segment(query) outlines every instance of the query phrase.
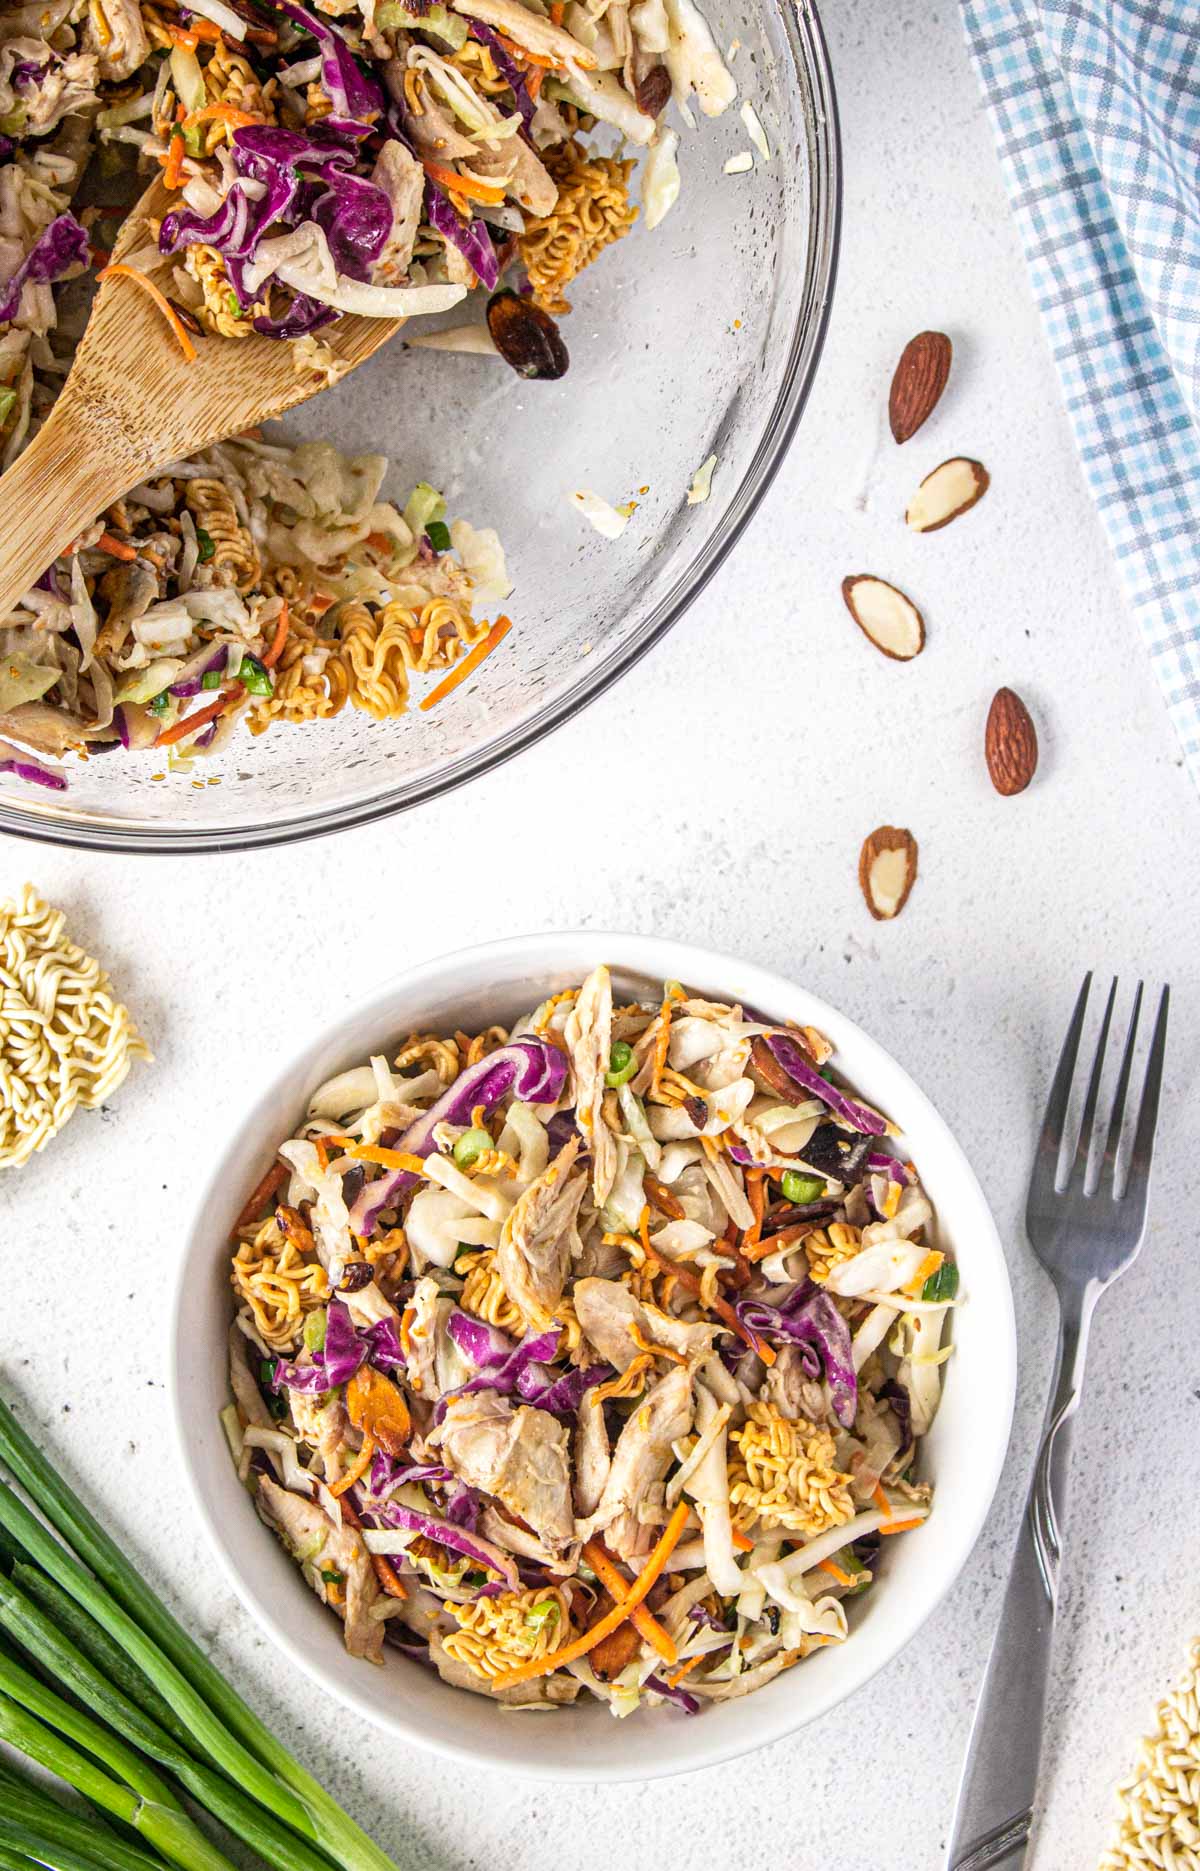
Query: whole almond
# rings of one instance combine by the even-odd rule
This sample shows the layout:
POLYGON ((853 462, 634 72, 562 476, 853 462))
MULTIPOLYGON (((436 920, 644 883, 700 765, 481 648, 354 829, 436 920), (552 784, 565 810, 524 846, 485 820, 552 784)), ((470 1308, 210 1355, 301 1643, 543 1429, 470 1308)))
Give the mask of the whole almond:
POLYGON ((996 790, 1003 796, 1013 796, 1025 790, 1034 776, 1038 762, 1038 745, 1035 727, 1025 704, 1013 690, 1003 686, 996 694, 989 709, 985 733, 985 754, 989 775, 996 790))
POLYGON ((877 828, 863 842, 859 861, 859 882, 865 902, 875 920, 891 920, 904 908, 917 875, 918 845, 909 830, 885 825, 877 828))
POLYGON ((939 530, 978 503, 990 485, 990 476, 983 464, 970 458, 956 457, 942 462, 923 479, 907 508, 905 518, 910 529, 923 533, 939 530))
POLYGON ((902 353, 893 376, 889 397, 889 421, 894 440, 901 445, 912 437, 933 412, 945 388, 952 362, 952 343, 945 334, 937 331, 922 331, 910 340, 902 353))
POLYGON ((925 627, 921 613, 908 597, 893 585, 872 575, 861 574, 843 578, 842 594, 847 607, 861 631, 881 653, 893 660, 908 661, 916 657, 925 645, 925 627))

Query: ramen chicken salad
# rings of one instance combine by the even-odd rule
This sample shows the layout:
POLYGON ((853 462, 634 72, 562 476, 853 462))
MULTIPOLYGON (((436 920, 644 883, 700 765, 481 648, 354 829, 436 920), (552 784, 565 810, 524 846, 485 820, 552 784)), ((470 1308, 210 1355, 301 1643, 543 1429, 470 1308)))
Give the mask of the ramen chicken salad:
POLYGON ((235 1223, 229 1403, 223 1418, 239 1475, 313 1590, 341 1622, 348 1651, 375 1664, 397 1649, 455 1685, 521 1708, 570 1703, 584 1690, 620 1716, 662 1701, 688 1712, 747 1693, 853 1632, 855 1598, 885 1586, 889 1539, 916 1536, 932 1507, 919 1449, 937 1410, 958 1268, 933 1245, 933 1210, 887 1119, 841 1085, 824 1036, 666 983, 661 996, 617 1006, 603 965, 579 987, 553 994, 511 1029, 419 1034, 322 1084, 235 1223))
MULTIPOLYGON (((466 334, 526 376, 561 377, 570 360, 557 326, 572 279, 635 223, 659 223, 679 196, 678 133, 662 121, 672 99, 685 125, 726 110, 737 88, 692 0, 315 0, 311 8, 285 0, 8 0, 0 9, 0 470, 10 465, 53 407, 86 318, 87 298, 73 283, 90 271, 112 292, 147 293, 161 315, 161 342, 184 353, 258 336, 290 343, 297 370, 317 388, 340 372, 325 332, 345 314, 412 320, 451 309, 477 288, 488 294, 487 319, 466 334), (165 205, 142 248, 112 260, 126 210, 155 177, 165 205), (643 155, 640 210, 630 197, 636 156, 643 155)), ((450 520, 436 488, 423 482, 404 508, 379 498, 384 458, 345 459, 329 446, 283 447, 250 435, 158 472, 96 519, 0 623, 0 769, 56 791, 69 785, 63 769, 38 756, 161 749, 161 769, 214 752, 235 729, 324 720, 348 705, 379 721, 405 712, 412 675, 442 674, 421 705, 433 706, 503 640, 508 616, 480 617, 512 590, 495 532, 450 520)))

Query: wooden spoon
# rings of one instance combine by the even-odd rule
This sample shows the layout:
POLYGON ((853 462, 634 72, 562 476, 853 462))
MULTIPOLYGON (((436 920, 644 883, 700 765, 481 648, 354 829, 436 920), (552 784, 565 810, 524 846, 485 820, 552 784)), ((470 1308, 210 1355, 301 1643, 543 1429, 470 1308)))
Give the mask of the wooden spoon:
MULTIPOLYGON (((326 386, 326 376, 297 370, 293 344, 257 335, 237 340, 208 335, 195 341, 197 357, 189 363, 152 297, 135 281, 120 274, 102 282, 69 374, 48 420, 0 481, 0 620, 62 551, 113 501, 160 469, 296 406, 326 386)), ((112 260, 130 260, 169 294, 171 261, 159 255, 151 227, 177 200, 156 179, 123 223, 112 260)), ((339 377, 367 360, 404 322, 346 315, 322 331, 339 377)))

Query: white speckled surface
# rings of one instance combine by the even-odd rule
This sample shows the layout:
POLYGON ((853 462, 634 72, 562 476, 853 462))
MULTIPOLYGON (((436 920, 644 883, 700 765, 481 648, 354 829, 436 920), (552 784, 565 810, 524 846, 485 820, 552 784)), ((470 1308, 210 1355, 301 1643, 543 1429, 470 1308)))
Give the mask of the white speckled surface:
POLYGON ((614 692, 552 740, 474 789, 384 828, 248 859, 124 860, 2 845, 0 890, 34 878, 108 964, 157 1049, 103 1115, 82 1115, 52 1150, 0 1184, 0 1261, 6 1274, 1 1379, 215 1653, 407 1868, 520 1871, 782 1862, 840 1871, 922 1871, 940 1864, 960 1761, 1048 1379, 1051 1296, 1018 1231, 1028 1153, 1062 1027, 1084 966, 1171 978, 1176 995, 1151 1237, 1141 1261, 1098 1315, 1077 1459, 1036 1868, 1091 1866, 1104 1838, 1111 1786, 1200 1617, 1194 1566, 1200 1367, 1194 1336, 1197 1103, 1196 805, 1082 486, 952 6, 829 0, 827 22, 843 108, 847 177, 844 259, 828 354, 790 462, 746 540, 686 622, 614 692), (591 923, 686 935, 799 975, 880 1035, 938 1101, 974 1160, 1009 1245, 1023 1356, 1021 1399, 1006 1482, 970 1569, 917 1643, 844 1710, 777 1748, 701 1777, 596 1792, 463 1777, 425 1757, 400 1758, 277 1663, 217 1581, 170 1462, 162 1361, 172 1263, 198 1163, 298 1024, 331 1019, 349 988, 440 949, 519 929, 591 923), (882 400, 899 345, 927 323, 950 330, 957 350, 952 386, 934 422, 901 452, 882 444, 882 400), (842 575, 865 569, 896 579, 926 610, 930 647, 911 669, 886 664, 854 632, 837 592, 842 575), (980 754, 986 705, 1002 681, 1019 688, 1039 720, 1043 765, 1028 795, 1005 802, 990 792, 980 754), (910 539, 897 517, 914 480, 954 451, 979 455, 994 476, 986 503, 945 534, 910 539), (854 882, 860 838, 882 820, 910 826, 921 843, 921 879, 896 925, 871 924, 854 882))

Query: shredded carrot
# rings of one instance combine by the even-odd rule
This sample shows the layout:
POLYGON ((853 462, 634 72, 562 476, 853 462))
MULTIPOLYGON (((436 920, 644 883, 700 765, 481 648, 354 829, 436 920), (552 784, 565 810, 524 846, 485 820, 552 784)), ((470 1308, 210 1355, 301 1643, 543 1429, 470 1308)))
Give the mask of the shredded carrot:
MULTIPOLYGON (((582 1551, 592 1569, 617 1603, 622 1603, 630 1591, 630 1584, 608 1555, 601 1541, 593 1539, 585 1544, 582 1551)), ((632 1622, 639 1633, 667 1663, 675 1663, 678 1653, 675 1643, 646 1607, 640 1606, 632 1612, 632 1622)))
POLYGON ((502 185, 479 182, 430 159, 423 159, 423 167, 430 178, 443 187, 467 199, 490 205, 501 205, 505 198, 506 188, 502 185))
POLYGON ((372 1432, 368 1429, 364 1435, 364 1441, 358 1456, 350 1468, 329 1490, 337 1498, 349 1490, 368 1470, 376 1452, 376 1444, 372 1432))
POLYGON ((764 1170, 760 1168, 747 1168, 744 1173, 749 1201, 753 1217, 752 1225, 743 1234, 742 1247, 744 1252, 754 1247, 760 1239, 762 1226, 764 1203, 764 1170))
POLYGON ((513 58, 521 63, 551 71, 557 71, 564 68, 561 60, 531 51, 528 47, 519 44, 499 31, 497 36, 513 58))
POLYGON ((213 703, 177 721, 160 732, 153 743, 155 747, 170 745, 188 736, 217 718, 225 709, 236 693, 242 693, 241 684, 232 684, 213 703))
POLYGON ((421 700, 419 706, 422 711, 430 709, 440 702, 484 661, 508 633, 512 626, 511 621, 506 615, 501 615, 493 624, 486 637, 471 650, 430 693, 421 700))
POLYGON ((423 1159, 409 1153, 377 1146, 353 1144, 346 1149, 346 1154, 355 1159, 370 1162, 424 1176, 428 1173, 423 1159))
POLYGON ((904 1289, 905 1295, 912 1298, 919 1298, 926 1280, 940 1268, 945 1256, 937 1250, 930 1250, 923 1258, 910 1282, 904 1289))
POLYGON ((565 0, 553 0, 550 9, 550 16, 552 23, 556 26, 562 26, 565 10, 565 0))
POLYGON ((126 276, 137 282, 151 297, 171 327, 187 362, 196 361, 196 349, 184 325, 162 292, 146 275, 130 265, 123 263, 109 263, 97 276, 98 283, 116 276, 126 276))
POLYGON ((182 119, 184 129, 189 130, 209 121, 218 121, 236 128, 253 126, 262 123, 262 118, 226 102, 214 102, 190 113, 182 119))
POLYGON ((136 548, 118 539, 110 533, 106 531, 101 533, 96 542, 97 547, 115 558, 127 562, 132 562, 138 557, 136 548))
POLYGON ((551 1672, 585 1654, 632 1616, 634 1610, 646 1597, 663 1570, 682 1533, 690 1511, 687 1503, 680 1501, 674 1510, 658 1543, 652 1551, 625 1599, 578 1637, 559 1649, 525 1663, 494 1678, 492 1688, 497 1691, 551 1672))
POLYGON ((173 43, 190 50, 195 51, 199 43, 199 35, 196 31, 173 25, 169 25, 165 29, 173 43))
POLYGON ((330 1150, 335 1146, 340 1150, 354 1142, 350 1137, 339 1134, 327 1134, 315 1139, 315 1147, 320 1167, 324 1172, 328 1167, 330 1150))
POLYGON ((669 1676, 665 1679, 669 1687, 676 1688, 684 1678, 704 1660, 704 1652, 690 1658, 669 1676))
POLYGON ((671 1220, 681 1220, 686 1218, 686 1212, 683 1206, 665 1186, 649 1171, 643 1176, 643 1190, 649 1201, 664 1215, 671 1220))
POLYGON ((322 592, 317 592, 309 599, 307 608, 315 615, 322 616, 336 601, 332 595, 322 592))
POLYGON ((849 1574, 848 1574, 831 1559, 824 1559, 818 1562, 819 1568, 825 1571, 839 1583, 848 1587, 852 1586, 854 1582, 849 1574))
POLYGON ((404 1309, 401 1318, 399 1332, 401 1347, 406 1359, 412 1357, 411 1327, 416 1315, 416 1308, 411 1304, 404 1309))
POLYGON ((283 650, 288 635, 290 624, 290 609, 286 595, 282 601, 282 607, 272 644, 262 660, 264 668, 273 668, 283 650))
POLYGON ((235 1234, 250 1223, 259 1219, 266 1204, 291 1174, 289 1167, 280 1163, 273 1163, 264 1174, 247 1199, 233 1225, 233 1230, 235 1234))
POLYGON ((171 135, 164 164, 163 181, 166 188, 175 191, 180 185, 186 148, 184 137, 180 131, 174 130, 171 135))
POLYGON ((881 1484, 877 1482, 872 1492, 872 1499, 885 1517, 878 1530, 882 1534, 891 1534, 901 1532, 923 1524, 923 1517, 913 1517, 901 1520, 892 1520, 891 1516, 896 1510, 884 1492, 881 1484))
MULTIPOLYGON (((648 1264, 654 1271, 668 1273, 675 1277, 681 1286, 694 1297, 700 1298, 701 1281, 691 1269, 658 1253, 649 1240, 649 1207, 644 1206, 639 1219, 639 1242, 648 1264)), ((734 1310, 723 1297, 716 1297, 711 1308, 746 1346, 757 1353, 768 1368, 777 1360, 774 1349, 749 1331, 738 1318, 734 1310)))
POLYGON ((735 1549, 744 1552, 753 1551, 754 1541, 736 1528, 732 1528, 732 1543, 735 1549))
POLYGON ((193 16, 192 24, 187 28, 172 25, 168 25, 166 29, 173 42, 195 50, 198 43, 202 41, 218 45, 222 43, 222 33, 215 23, 198 16, 193 16))
POLYGON ((545 75, 544 71, 539 68, 533 68, 526 77, 526 89, 529 96, 535 100, 539 97, 545 75))

